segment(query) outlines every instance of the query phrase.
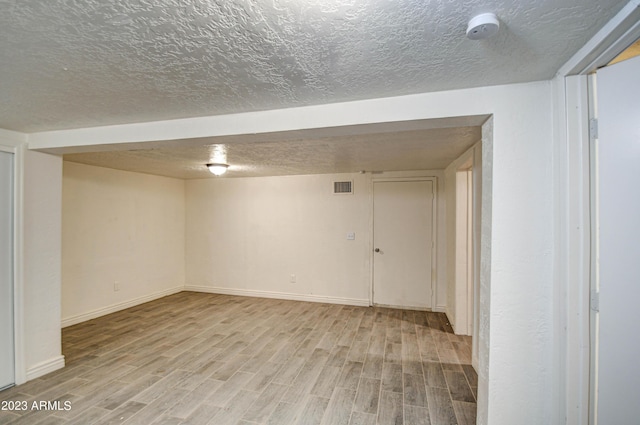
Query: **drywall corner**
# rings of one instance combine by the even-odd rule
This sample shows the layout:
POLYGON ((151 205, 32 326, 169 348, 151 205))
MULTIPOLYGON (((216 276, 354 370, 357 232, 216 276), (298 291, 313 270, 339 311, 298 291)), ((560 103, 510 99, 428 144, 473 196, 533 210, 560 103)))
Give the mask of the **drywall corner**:
POLYGON ((49 371, 65 363, 61 358, 61 316, 60 312, 61 298, 61 225, 62 159, 57 156, 26 150, 24 157, 23 229, 23 276, 25 359, 28 380, 44 370, 49 371))

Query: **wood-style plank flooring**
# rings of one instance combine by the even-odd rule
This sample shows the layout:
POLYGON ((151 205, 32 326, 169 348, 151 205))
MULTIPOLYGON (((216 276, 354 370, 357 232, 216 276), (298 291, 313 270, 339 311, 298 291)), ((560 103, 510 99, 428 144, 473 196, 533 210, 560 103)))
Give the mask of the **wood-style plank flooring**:
POLYGON ((63 369, 0 393, 0 401, 27 402, 28 411, 0 411, 0 424, 128 424, 216 424, 283 424, 322 425, 347 424, 475 425, 477 376, 470 364, 471 339, 453 334, 444 314, 242 297, 189 292, 177 294, 77 325, 63 329, 63 349, 67 366, 63 369), (30 410, 34 401, 58 401, 61 409, 70 401, 71 410, 30 410))

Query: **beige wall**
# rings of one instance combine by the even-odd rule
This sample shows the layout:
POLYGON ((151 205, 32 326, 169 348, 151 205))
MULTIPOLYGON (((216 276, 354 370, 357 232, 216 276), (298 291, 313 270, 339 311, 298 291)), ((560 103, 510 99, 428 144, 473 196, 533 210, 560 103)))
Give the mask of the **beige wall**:
POLYGON ((187 181, 187 262, 187 285, 206 290, 216 288, 256 295, 260 292, 312 299, 325 298, 333 302, 368 304, 370 281, 370 191, 367 177, 359 174, 327 175, 193 180, 187 181), (354 180, 354 195, 336 195, 332 193, 334 180, 354 180), (355 240, 347 240, 348 232, 355 232, 355 240), (292 273, 296 275, 296 283, 290 282, 292 273))
MULTIPOLYGON (((186 284, 186 289, 236 294, 367 305, 370 299, 372 234, 371 211, 371 174, 314 175, 278 177, 190 180, 185 181, 64 162, 63 186, 62 325, 67 326, 179 290, 186 284), (353 180, 354 195, 333 195, 333 180, 353 180), (349 232, 355 232, 355 240, 346 240, 349 232), (115 281, 119 286, 119 291, 114 290, 115 281)), ((446 277, 444 247, 444 198, 438 193, 437 259, 436 304, 433 309, 443 311, 446 304, 446 277)), ((384 174, 389 177, 412 176, 434 176, 438 178, 440 193, 443 183, 441 170, 384 174)))
POLYGON ((24 180, 23 201, 23 282, 24 354, 27 381, 64 366, 64 360, 61 353, 60 309, 60 285, 61 255, 60 248, 61 226, 61 189, 62 161, 59 157, 26 150, 24 154, 23 171, 24 180))
POLYGON ((185 189, 184 181, 180 180, 72 163, 64 161, 62 208, 62 309, 63 327, 180 290, 185 283, 184 267, 185 189), (117 282, 119 286, 118 292, 113 286, 117 282))
MULTIPOLYGON (((187 181, 187 253, 186 257, 187 289, 238 294, 292 298, 306 300, 368 305, 371 291, 372 214, 371 174, 342 174, 275 177, 193 180, 187 181), (354 195, 336 195, 332 193, 333 181, 354 180, 354 195), (349 232, 355 232, 355 240, 346 240, 349 232), (296 283, 290 282, 292 274, 296 275, 296 283)), ((446 303, 444 287, 436 287, 438 306, 446 303)), ((432 176, 441 172, 415 172, 407 174, 432 176)), ((400 176, 389 172, 386 176, 400 176)), ((442 274, 440 282, 447 282, 442 274)))

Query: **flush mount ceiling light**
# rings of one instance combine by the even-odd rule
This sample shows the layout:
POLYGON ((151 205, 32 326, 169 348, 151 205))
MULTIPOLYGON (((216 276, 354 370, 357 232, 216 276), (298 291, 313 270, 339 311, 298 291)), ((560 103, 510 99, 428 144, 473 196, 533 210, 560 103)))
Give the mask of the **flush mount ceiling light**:
POLYGON ((472 40, 479 40, 489 38, 498 32, 499 28, 499 21, 497 17, 494 13, 484 13, 474 17, 469 21, 466 33, 468 38, 472 40))
POLYGON ((216 163, 209 163, 211 164, 207 164, 207 166, 210 172, 217 176, 223 175, 227 170, 229 166, 228 164, 216 163))

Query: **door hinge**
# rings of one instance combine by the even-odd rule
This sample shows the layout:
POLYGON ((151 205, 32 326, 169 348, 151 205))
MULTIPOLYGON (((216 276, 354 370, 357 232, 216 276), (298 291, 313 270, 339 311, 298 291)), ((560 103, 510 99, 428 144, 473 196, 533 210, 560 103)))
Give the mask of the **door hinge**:
POLYGON ((590 303, 590 309, 596 312, 599 312, 599 292, 598 292, 594 290, 591 292, 590 303))
POLYGON ((599 138, 598 129, 598 120, 596 119, 590 119, 589 122, 589 136, 591 140, 594 140, 599 138))

